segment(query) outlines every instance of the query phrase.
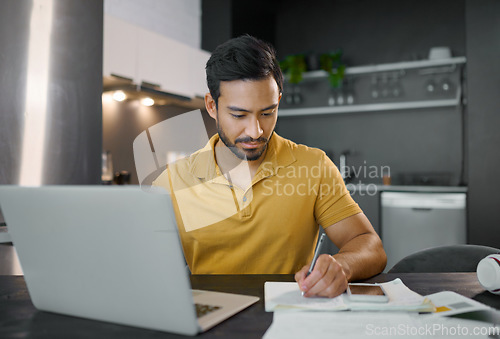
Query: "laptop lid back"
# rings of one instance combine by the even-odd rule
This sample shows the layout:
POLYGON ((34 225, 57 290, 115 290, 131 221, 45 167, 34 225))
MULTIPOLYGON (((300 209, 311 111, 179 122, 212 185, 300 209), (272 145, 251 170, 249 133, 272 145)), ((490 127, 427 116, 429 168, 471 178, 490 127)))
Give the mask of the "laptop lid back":
POLYGON ((81 186, 52 186, 34 187, 0 186, 0 203, 22 267, 33 304, 42 310, 152 329, 187 334, 196 334, 198 329, 189 280, 183 257, 169 194, 145 193, 139 187, 81 186))

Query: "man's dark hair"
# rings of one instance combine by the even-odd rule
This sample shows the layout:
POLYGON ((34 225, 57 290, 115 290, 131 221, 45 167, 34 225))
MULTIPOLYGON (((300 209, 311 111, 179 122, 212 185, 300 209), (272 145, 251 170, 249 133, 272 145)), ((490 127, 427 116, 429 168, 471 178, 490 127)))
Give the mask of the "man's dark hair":
POLYGON ((276 58, 276 53, 274 49, 270 44, 249 35, 245 35, 231 39, 217 47, 212 54, 206 65, 207 85, 214 101, 218 104, 218 99, 220 95, 220 81, 246 80, 261 80, 271 76, 274 78, 278 86, 279 91, 283 92, 283 76, 278 62, 276 58))

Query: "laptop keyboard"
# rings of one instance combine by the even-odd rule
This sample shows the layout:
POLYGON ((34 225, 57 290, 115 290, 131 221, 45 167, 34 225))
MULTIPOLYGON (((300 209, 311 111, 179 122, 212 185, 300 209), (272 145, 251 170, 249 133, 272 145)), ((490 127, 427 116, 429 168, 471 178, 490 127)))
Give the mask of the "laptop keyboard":
POLYGON ((199 318, 212 312, 218 310, 222 308, 220 306, 208 305, 195 303, 197 317, 199 318))

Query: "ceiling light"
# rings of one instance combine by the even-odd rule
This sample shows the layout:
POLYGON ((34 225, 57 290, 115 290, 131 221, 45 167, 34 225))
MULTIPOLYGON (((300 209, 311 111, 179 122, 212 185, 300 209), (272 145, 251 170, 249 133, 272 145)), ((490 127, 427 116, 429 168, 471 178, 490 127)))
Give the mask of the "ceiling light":
POLYGON ((120 102, 124 101, 127 97, 125 93, 122 91, 117 91, 113 93, 113 99, 119 102, 120 102))
POLYGON ((151 98, 150 97, 146 97, 141 100, 142 105, 146 106, 150 106, 154 105, 155 101, 151 98))

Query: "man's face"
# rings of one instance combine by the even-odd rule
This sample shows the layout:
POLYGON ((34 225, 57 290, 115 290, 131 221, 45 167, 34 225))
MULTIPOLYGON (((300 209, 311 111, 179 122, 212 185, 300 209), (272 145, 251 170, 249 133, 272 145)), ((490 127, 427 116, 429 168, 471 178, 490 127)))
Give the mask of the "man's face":
POLYGON ((246 80, 224 81, 220 83, 220 93, 217 110, 214 101, 206 98, 207 108, 210 115, 216 120, 217 128, 221 140, 238 158, 253 161, 260 159, 265 151, 270 137, 276 125, 278 105, 281 98, 281 94, 274 78, 269 77, 263 80, 246 80))

